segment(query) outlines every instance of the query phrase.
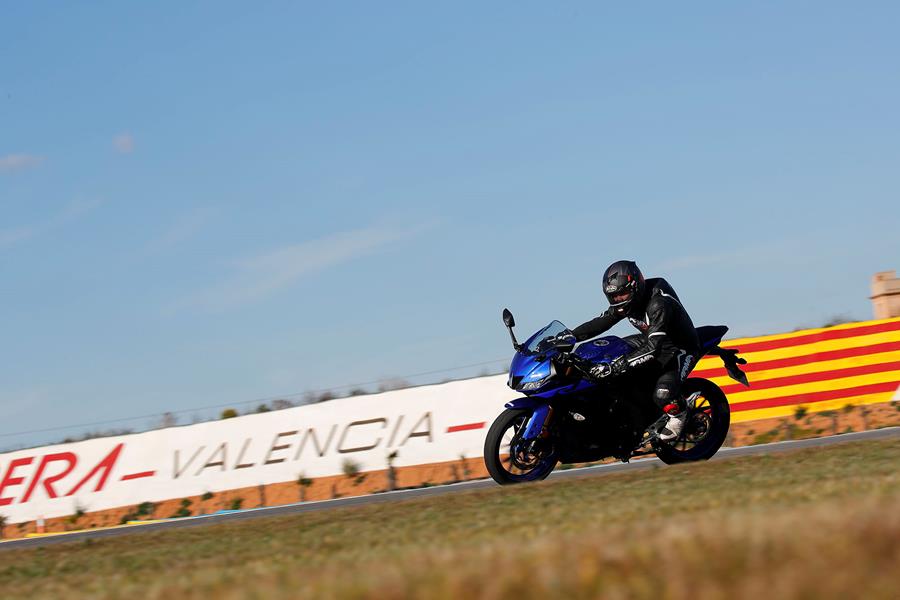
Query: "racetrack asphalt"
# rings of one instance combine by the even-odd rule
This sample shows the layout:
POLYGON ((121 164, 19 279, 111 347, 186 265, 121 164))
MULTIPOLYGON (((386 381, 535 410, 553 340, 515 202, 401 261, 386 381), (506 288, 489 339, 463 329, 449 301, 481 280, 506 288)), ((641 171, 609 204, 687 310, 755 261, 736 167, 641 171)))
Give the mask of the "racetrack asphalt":
MULTIPOLYGON (((0 551, 45 546, 52 544, 65 543, 178 528, 205 526, 240 520, 284 515, 428 497, 496 486, 490 478, 458 483, 337 499, 283 505, 169 520, 125 527, 81 531, 64 534, 5 541, 0 544, 0 551)), ((776 453, 857 441, 894 438, 900 436, 900 426, 825 437, 733 448, 723 448, 711 460, 725 460, 746 456, 776 453)), ((628 463, 617 463, 554 471, 548 479, 553 480, 603 476, 609 474, 660 467, 664 464, 658 458, 647 458, 628 463)))

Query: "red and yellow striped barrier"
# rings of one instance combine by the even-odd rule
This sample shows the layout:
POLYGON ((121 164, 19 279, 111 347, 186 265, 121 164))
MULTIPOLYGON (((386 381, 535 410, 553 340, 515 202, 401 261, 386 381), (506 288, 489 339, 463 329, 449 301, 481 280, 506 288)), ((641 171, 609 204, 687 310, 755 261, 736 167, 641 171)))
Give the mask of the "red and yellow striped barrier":
POLYGON ((747 388, 728 378, 719 357, 705 357, 699 363, 693 375, 709 378, 720 386, 728 397, 732 408, 732 422, 738 422, 791 415, 801 405, 811 412, 840 409, 847 405, 873 404, 890 401, 900 385, 900 318, 863 322, 773 335, 724 341, 722 347, 739 349, 740 355, 749 362, 741 368, 747 373, 751 387, 747 388))

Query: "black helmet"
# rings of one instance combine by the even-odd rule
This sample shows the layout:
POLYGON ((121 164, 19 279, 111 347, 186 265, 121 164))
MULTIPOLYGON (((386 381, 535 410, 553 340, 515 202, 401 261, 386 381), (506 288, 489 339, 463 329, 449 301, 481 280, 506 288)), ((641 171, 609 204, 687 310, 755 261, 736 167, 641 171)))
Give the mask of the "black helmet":
POLYGON ((644 291, 644 277, 635 262, 622 260, 614 263, 607 268, 603 277, 604 292, 608 298, 612 312, 621 316, 626 314, 634 300, 641 297, 644 291))

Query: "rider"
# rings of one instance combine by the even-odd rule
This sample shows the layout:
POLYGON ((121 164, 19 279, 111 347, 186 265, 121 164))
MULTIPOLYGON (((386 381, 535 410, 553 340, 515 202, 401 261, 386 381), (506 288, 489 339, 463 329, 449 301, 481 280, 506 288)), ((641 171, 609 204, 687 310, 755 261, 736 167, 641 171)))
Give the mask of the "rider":
POLYGON ((699 339, 691 319, 672 287, 662 278, 645 279, 635 262, 621 260, 609 266, 603 276, 604 291, 611 306, 601 315, 575 328, 573 333, 579 342, 602 334, 625 317, 642 333, 624 338, 633 347, 630 352, 608 364, 602 362, 591 369, 591 374, 597 378, 618 375, 641 365, 653 366, 658 375, 654 393, 654 401, 669 416, 666 425, 660 434, 660 439, 668 441, 677 438, 682 432, 685 421, 685 404, 679 393, 682 384, 701 355, 699 339))

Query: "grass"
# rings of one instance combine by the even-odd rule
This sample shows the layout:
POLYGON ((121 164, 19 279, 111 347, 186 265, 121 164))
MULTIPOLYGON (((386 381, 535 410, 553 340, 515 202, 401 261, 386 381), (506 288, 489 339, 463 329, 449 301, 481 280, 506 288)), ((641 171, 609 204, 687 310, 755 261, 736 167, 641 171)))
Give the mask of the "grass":
POLYGON ((457 493, 433 498, 93 541, 0 553, 0 589, 4 598, 142 598, 175 600, 183 598, 534 598, 538 597, 691 599, 898 597, 897 574, 900 570, 900 440, 886 440, 576 480, 457 493))

